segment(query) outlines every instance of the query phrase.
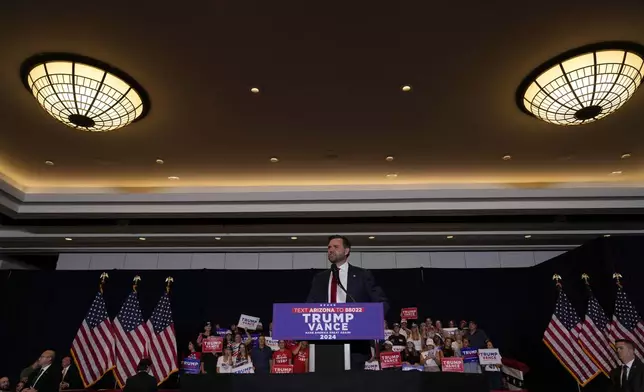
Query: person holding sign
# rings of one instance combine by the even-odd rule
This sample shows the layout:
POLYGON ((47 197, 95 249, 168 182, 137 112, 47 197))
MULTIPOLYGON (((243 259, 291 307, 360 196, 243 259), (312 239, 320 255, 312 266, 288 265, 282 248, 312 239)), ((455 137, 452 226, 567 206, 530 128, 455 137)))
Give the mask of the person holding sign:
MULTIPOLYGON (((484 370, 488 380, 489 386, 491 390, 498 390, 503 389, 503 375, 501 371, 502 365, 500 364, 496 364, 494 365, 490 364, 484 366, 484 370)), ((493 349, 494 347, 493 343, 489 338, 486 342, 486 349, 493 349)))
POLYGON ((279 340, 278 345, 279 343, 279 350, 273 353, 273 358, 272 365, 291 365, 293 356, 292 352, 286 349, 286 345, 284 340, 279 340))
POLYGON ((414 344, 412 341, 408 341, 405 349, 402 353, 402 360, 403 364, 411 365, 415 365, 421 363, 420 354, 416 349, 414 344))
POLYGON ((421 363, 424 367, 426 372, 440 372, 439 364, 442 360, 442 352, 435 345, 433 341, 427 342, 427 350, 421 353, 421 363))
MULTIPOLYGON (((388 299, 382 289, 377 285, 371 271, 348 264, 348 260, 351 250, 351 243, 345 236, 335 235, 328 238, 327 253, 328 259, 331 264, 331 269, 318 273, 312 281, 306 303, 321 303, 372 302, 383 303, 385 316, 389 309, 388 299)), ((364 364, 372 356, 369 341, 361 341, 351 343, 351 370, 364 370, 364 364)))
POLYGON ((478 349, 470 347, 469 338, 464 337, 462 341, 463 346, 461 349, 461 354, 463 358, 464 362, 464 373, 481 373, 481 368, 479 363, 478 354, 478 349))
POLYGON ((239 367, 248 364, 253 365, 252 362, 251 358, 247 350, 247 346, 245 344, 241 344, 239 347, 239 352, 238 356, 234 357, 234 362, 233 367, 239 367))

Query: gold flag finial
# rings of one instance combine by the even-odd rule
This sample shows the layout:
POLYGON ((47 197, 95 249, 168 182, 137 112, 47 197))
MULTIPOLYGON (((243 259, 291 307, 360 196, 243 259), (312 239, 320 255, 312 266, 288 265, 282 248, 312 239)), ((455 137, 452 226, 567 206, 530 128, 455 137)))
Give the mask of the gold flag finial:
POLYGON ((582 273, 581 277, 582 281, 583 279, 586 285, 590 284, 589 283, 589 280, 590 278, 588 274, 584 273, 582 273))
POLYGON ((170 292, 170 288, 174 281, 173 277, 169 276, 168 276, 165 281, 166 283, 166 292, 168 293, 170 292))
POLYGON ((553 279, 556 283, 556 287, 559 289, 561 289, 561 283, 562 277, 559 275, 555 273, 552 277, 552 281, 553 279))
POLYGON ((103 291, 103 287, 106 281, 109 277, 109 276, 107 272, 103 272, 100 276, 99 290, 101 293, 102 295, 103 291))
POLYGON ((621 274, 616 272, 612 276, 616 281, 617 286, 620 288, 622 288, 621 280, 622 276, 621 274))
POLYGON ((136 275, 133 279, 133 291, 137 292, 137 288, 140 281, 142 280, 140 276, 138 275, 136 275))

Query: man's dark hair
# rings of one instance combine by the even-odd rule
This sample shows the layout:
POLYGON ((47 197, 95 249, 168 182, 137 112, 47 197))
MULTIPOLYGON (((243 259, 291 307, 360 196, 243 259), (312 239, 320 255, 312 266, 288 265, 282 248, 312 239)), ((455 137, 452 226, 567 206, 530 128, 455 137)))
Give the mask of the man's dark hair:
POLYGON ((151 367, 152 363, 150 359, 148 358, 142 358, 137 367, 137 370, 138 372, 147 371, 148 368, 151 367))
POLYGON ((617 339, 615 342, 615 344, 619 343, 623 343, 627 345, 632 349, 634 350, 635 348, 634 342, 628 339, 617 339))
MULTIPOLYGON (((342 239, 343 245, 343 247, 350 250, 351 249, 351 244, 348 238, 344 236, 340 235, 333 235, 329 237, 327 242, 330 242, 331 240, 338 239, 342 239)), ((347 258, 350 254, 350 252, 349 250, 349 255, 348 253, 347 258)))

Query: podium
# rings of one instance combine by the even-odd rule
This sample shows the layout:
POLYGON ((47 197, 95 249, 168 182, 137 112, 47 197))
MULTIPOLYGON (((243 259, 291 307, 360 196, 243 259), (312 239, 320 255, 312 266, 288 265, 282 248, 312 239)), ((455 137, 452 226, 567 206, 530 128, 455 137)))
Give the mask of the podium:
POLYGON ((324 303, 320 304, 294 303, 273 305, 273 325, 272 338, 279 340, 304 340, 309 341, 309 372, 332 373, 351 369, 351 341, 384 340, 384 312, 382 303, 324 303))

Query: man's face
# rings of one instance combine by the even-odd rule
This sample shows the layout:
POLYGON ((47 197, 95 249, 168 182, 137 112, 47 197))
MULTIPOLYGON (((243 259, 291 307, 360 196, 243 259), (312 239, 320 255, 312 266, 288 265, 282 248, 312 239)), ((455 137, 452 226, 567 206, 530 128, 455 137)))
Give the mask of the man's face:
POLYGON ((9 380, 7 377, 4 377, 0 378, 0 390, 9 390, 10 384, 9 385, 9 380))
POLYGON ((307 348, 308 346, 308 341, 303 341, 302 344, 302 348, 307 348))
POLYGON ((71 362, 71 361, 70 357, 64 357, 62 360, 62 367, 64 368, 70 366, 71 362))
POLYGON ((337 239, 333 239, 329 242, 328 247, 328 260, 332 263, 337 263, 345 261, 348 253, 349 249, 344 248, 342 239, 338 238, 337 239))
POLYGON ((42 367, 46 366, 51 364, 53 359, 53 352, 49 351, 45 351, 40 357, 38 361, 39 365, 42 367))
POLYGON ((260 347, 264 347, 265 345, 266 340, 264 336, 260 336, 259 339, 259 343, 260 347))
POLYGON ((399 333, 400 329, 401 328, 397 325, 395 326, 394 326, 393 330, 396 335, 399 333))
POLYGON ((474 332, 477 328, 477 324, 473 322, 470 322, 469 324, 469 328, 470 332, 474 332))
POLYGON ((619 360, 625 364, 631 361, 634 357, 634 351, 632 347, 627 343, 623 342, 619 342, 615 345, 619 360))

